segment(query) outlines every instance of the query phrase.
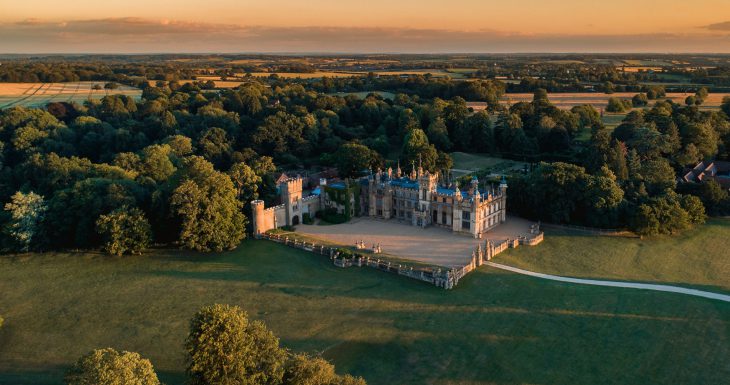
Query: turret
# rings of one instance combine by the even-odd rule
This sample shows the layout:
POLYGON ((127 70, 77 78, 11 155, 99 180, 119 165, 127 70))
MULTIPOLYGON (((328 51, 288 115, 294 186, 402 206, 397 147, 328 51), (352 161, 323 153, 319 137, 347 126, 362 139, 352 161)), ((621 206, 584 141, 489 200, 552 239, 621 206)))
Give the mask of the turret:
POLYGON ((253 200, 251 202, 253 221, 252 219, 253 228, 253 232, 254 236, 255 236, 268 230, 269 229, 265 229, 264 206, 264 200, 253 200))
POLYGON ((397 178, 401 178, 402 176, 402 172, 399 161, 398 162, 398 163, 396 171, 396 176, 397 178))
POLYGON ((478 194, 478 180, 476 176, 474 176, 471 181, 470 185, 470 189, 469 192, 471 196, 474 196, 476 194, 478 194))
POLYGON ((501 195, 505 196, 506 194, 507 187, 508 187, 506 179, 503 175, 500 183, 499 188, 501 195))

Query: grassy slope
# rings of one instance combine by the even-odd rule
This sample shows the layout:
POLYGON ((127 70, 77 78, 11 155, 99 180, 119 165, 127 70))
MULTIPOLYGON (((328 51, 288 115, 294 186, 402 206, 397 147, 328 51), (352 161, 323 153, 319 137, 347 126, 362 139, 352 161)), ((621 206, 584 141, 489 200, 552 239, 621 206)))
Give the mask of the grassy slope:
POLYGON ((454 152, 449 155, 452 157, 454 163, 452 168, 459 169, 476 170, 499 165, 507 168, 522 164, 519 162, 481 154, 458 152, 454 152))
MULTIPOLYGON (((236 252, 204 256, 173 252, 146 257, 118 259, 94 254, 52 254, 0 259, 0 311, 7 321, 0 331, 0 383, 27 384, 59 384, 64 369, 80 355, 93 348, 108 346, 135 351, 150 359, 167 385, 184 381, 182 345, 190 316, 201 306, 217 302, 244 306, 252 317, 264 320, 291 349, 322 352, 337 364, 338 369, 365 376, 370 384, 647 384, 720 384, 730 377, 730 304, 670 294, 562 284, 501 272, 484 267, 466 277, 455 291, 447 291, 392 275, 365 269, 337 269, 324 258, 264 241, 247 241, 236 252)), ((553 249, 549 240, 536 251, 553 249)))
POLYGON ((730 254, 728 240, 730 236, 730 220, 711 220, 708 224, 674 237, 662 237, 657 239, 641 240, 637 238, 597 237, 569 231, 547 231, 545 240, 539 247, 514 249, 498 256, 494 261, 540 272, 579 277, 603 277, 601 278, 686 284, 705 287, 706 289, 730 292, 730 254))

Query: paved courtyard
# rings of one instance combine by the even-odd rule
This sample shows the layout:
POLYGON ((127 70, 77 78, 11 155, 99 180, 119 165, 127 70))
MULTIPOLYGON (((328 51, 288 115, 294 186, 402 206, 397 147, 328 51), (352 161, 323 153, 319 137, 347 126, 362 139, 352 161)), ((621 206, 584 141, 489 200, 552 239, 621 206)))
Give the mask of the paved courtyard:
POLYGON ((530 236, 530 227, 533 223, 520 218, 508 217, 506 222, 498 226, 493 230, 484 234, 483 239, 475 239, 466 235, 453 234, 450 230, 431 226, 424 229, 393 220, 387 221, 376 220, 367 218, 356 218, 345 224, 324 226, 312 225, 298 225, 295 231, 338 244, 353 246, 360 240, 365 242, 366 247, 370 248, 374 244, 380 244, 382 252, 403 258, 430 264, 449 267, 467 265, 471 260, 471 253, 481 242, 482 246, 486 239, 499 240, 514 239, 521 235, 530 236))

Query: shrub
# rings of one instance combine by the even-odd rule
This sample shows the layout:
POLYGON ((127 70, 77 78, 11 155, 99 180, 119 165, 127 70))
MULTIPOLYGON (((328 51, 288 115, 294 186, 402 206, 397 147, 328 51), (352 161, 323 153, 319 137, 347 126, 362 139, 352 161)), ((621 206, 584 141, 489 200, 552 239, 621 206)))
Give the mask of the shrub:
POLYGON ((354 257, 354 255, 352 251, 348 249, 344 248, 338 248, 337 251, 339 253, 339 257, 342 258, 350 258, 354 257))
POLYGON ((313 223, 313 219, 311 217, 309 213, 304 213, 302 216, 302 223, 305 224, 309 225, 313 223))
POLYGON ((327 222, 334 224, 339 224, 347 222, 348 220, 347 216, 343 214, 337 212, 337 210, 333 208, 328 208, 321 213, 321 218, 327 222))
POLYGON ((138 353, 122 351, 121 353, 111 348, 95 350, 80 358, 69 370, 65 378, 65 384, 70 385, 118 385, 125 384, 148 385, 159 385, 160 383, 150 361, 141 357, 138 353))
POLYGON ((366 385, 365 381, 359 377, 353 377, 349 375, 340 376, 335 373, 335 367, 330 363, 324 359, 317 357, 312 357, 305 354, 295 354, 290 357, 287 363, 284 375, 284 385, 366 385))

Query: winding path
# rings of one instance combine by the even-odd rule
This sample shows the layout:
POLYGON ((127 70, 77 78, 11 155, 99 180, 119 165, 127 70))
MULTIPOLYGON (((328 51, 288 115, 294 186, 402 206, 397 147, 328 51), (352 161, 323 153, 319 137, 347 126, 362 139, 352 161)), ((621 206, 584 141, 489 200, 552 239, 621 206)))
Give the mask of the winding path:
POLYGON ((629 288, 667 292, 683 294, 718 300, 730 303, 730 295, 716 293, 674 286, 653 284, 637 283, 618 281, 610 281, 586 279, 572 278, 534 272, 492 262, 486 262, 485 264, 496 268, 534 277, 563 282, 590 285, 614 287, 629 288))

